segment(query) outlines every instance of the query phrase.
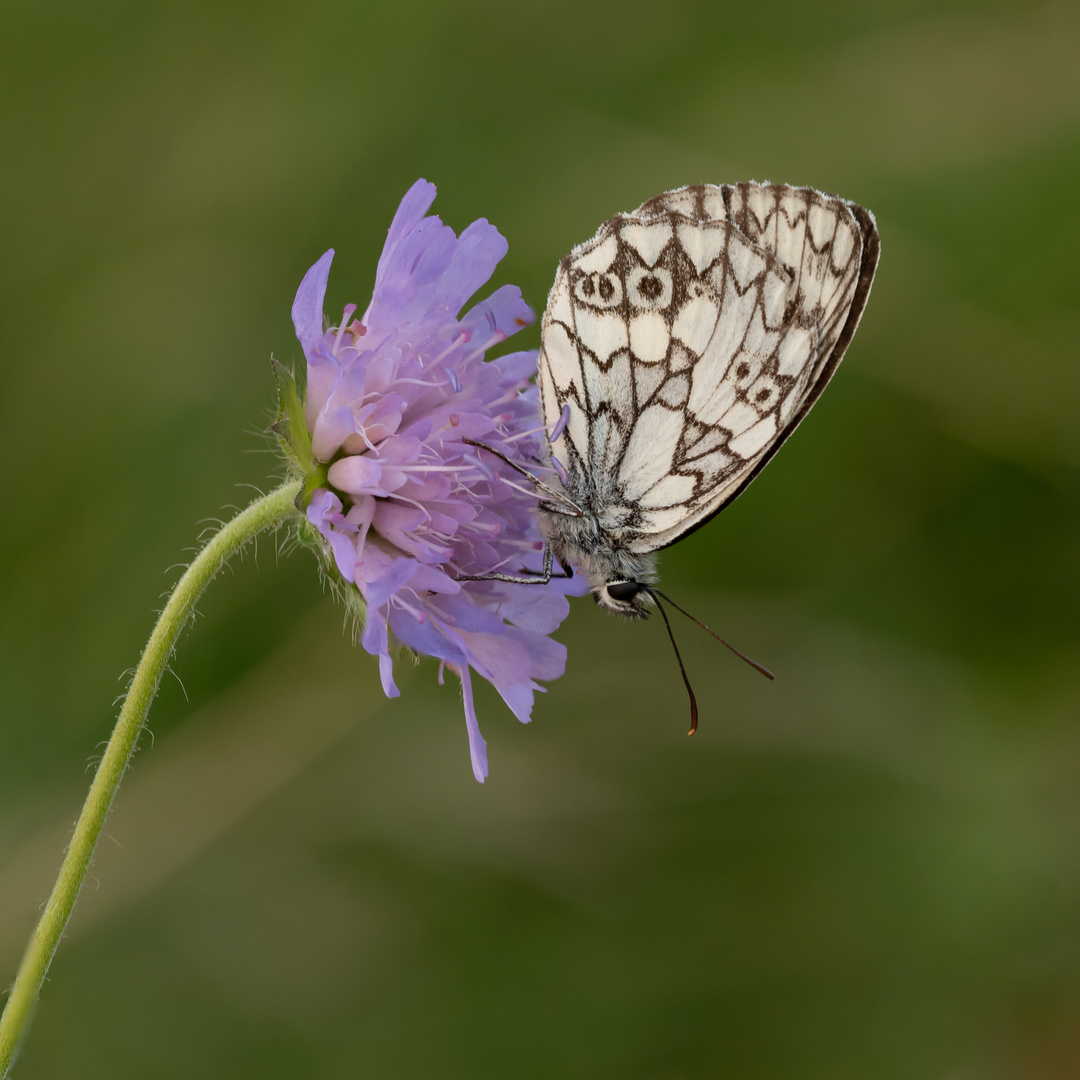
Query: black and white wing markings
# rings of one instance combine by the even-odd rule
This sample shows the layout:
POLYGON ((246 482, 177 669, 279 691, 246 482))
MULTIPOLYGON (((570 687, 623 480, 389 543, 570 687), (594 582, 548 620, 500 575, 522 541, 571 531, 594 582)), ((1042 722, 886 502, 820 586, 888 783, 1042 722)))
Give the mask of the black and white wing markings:
MULTIPOLYGON (((751 245, 724 220, 697 223, 671 212, 648 219, 623 214, 605 225, 595 239, 562 262, 545 315, 541 382, 546 416, 558 415, 564 401, 572 403, 570 422, 556 454, 563 451, 570 474, 582 492, 594 487, 597 500, 609 505, 614 498, 630 507, 654 508, 682 503, 712 487, 718 457, 705 458, 710 445, 691 446, 689 414, 711 425, 735 399, 732 387, 725 400, 716 393, 734 356, 746 356, 733 387, 754 392, 760 409, 766 397, 777 398, 778 383, 763 384, 762 370, 782 319, 792 277, 770 255, 751 245), (676 475, 672 465, 693 458, 701 459, 676 475)), ((744 446, 772 434, 761 429, 742 441, 744 446)), ((733 435, 742 434, 750 424, 741 422, 733 435)))
POLYGON ((850 340, 868 296, 879 249, 873 218, 862 208, 808 189, 774 185, 743 184, 684 188, 651 199, 630 215, 617 215, 561 262, 544 317, 539 381, 545 418, 550 424, 569 402, 569 423, 552 451, 567 467, 569 494, 629 551, 643 553, 663 547, 703 523, 742 491, 799 423, 828 382, 850 340))
POLYGON ((782 424, 777 436, 722 494, 709 511, 687 522, 687 527, 661 541, 661 547, 702 524, 740 494, 768 462, 809 411, 833 375, 853 337, 868 298, 881 249, 874 217, 862 206, 806 188, 779 185, 744 183, 720 188, 729 220, 749 239, 774 255, 794 276, 786 317, 787 333, 780 352, 780 371, 798 371, 797 383, 780 412, 782 424), (811 356, 804 356, 805 343, 794 330, 811 330, 811 356))

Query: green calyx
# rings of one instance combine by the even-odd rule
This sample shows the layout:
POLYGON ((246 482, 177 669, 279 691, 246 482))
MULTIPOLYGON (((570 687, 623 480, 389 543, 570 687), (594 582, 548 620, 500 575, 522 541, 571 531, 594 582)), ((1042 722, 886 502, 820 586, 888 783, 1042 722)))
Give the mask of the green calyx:
POLYGON ((303 476, 303 484, 297 499, 297 506, 300 510, 307 506, 314 491, 321 487, 327 487, 328 464, 316 461, 313 454, 310 434, 305 419, 303 394, 294 372, 275 359, 271 359, 278 397, 277 419, 271 428, 290 464, 292 473, 303 476))

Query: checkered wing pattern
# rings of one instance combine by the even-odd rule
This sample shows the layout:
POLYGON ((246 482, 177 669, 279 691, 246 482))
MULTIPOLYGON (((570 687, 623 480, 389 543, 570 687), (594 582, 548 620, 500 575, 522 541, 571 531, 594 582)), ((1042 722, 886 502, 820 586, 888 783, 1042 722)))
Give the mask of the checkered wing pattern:
POLYGON ((632 213, 617 215, 561 262, 543 319, 539 382, 546 422, 553 423, 567 404, 570 418, 551 452, 565 468, 568 495, 619 537, 627 551, 645 553, 666 546, 713 516, 745 488, 807 413, 835 371, 859 321, 876 268, 879 244, 873 217, 861 206, 807 188, 750 183, 687 187, 652 198, 632 213))

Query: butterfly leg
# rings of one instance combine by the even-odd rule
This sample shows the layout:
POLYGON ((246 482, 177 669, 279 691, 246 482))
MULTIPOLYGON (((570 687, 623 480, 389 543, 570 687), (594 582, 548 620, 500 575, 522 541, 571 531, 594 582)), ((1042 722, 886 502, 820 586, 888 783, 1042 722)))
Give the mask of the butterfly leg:
POLYGON ((521 573, 540 583, 545 583, 549 580, 554 579, 572 579, 575 575, 572 567, 568 566, 563 570, 559 572, 552 571, 546 577, 544 571, 533 571, 526 569, 521 573))
POLYGON ((572 568, 568 567, 558 573, 553 572, 554 558, 553 551, 549 544, 544 547, 543 568, 539 571, 525 571, 521 574, 504 574, 496 572, 476 575, 458 575, 455 580, 462 581, 484 581, 491 580, 510 583, 529 584, 547 584, 553 578, 564 578, 568 579, 574 577, 572 568))
POLYGON ((530 480, 536 487, 547 494, 558 504, 554 511, 570 516, 582 517, 584 511, 565 495, 557 491, 502 452, 487 444, 464 436, 462 442, 490 452, 523 476, 530 480))

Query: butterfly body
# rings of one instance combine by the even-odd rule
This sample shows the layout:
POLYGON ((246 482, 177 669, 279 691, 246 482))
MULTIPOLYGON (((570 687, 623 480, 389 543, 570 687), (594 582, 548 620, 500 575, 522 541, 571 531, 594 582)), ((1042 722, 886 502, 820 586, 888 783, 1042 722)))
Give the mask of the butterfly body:
POLYGON ((685 187, 649 200, 631 214, 618 214, 561 262, 543 319, 538 379, 545 421, 558 433, 549 450, 567 502, 543 501, 540 522, 554 557, 584 574, 600 607, 630 619, 647 616, 656 575, 656 552, 702 525, 742 492, 806 415, 839 364, 866 304, 880 245, 872 215, 861 206, 805 188, 752 183, 685 187))
POLYGON ((630 618, 648 617, 647 594, 639 587, 657 581, 657 556, 654 552, 636 553, 630 550, 627 542, 635 532, 615 523, 605 504, 599 512, 590 511, 590 501, 578 486, 570 497, 583 509, 581 517, 571 516, 542 507, 541 527, 545 534, 554 557, 561 565, 574 568, 586 578, 597 603, 612 613, 630 618), (611 591, 612 586, 634 584, 635 588, 611 591))

